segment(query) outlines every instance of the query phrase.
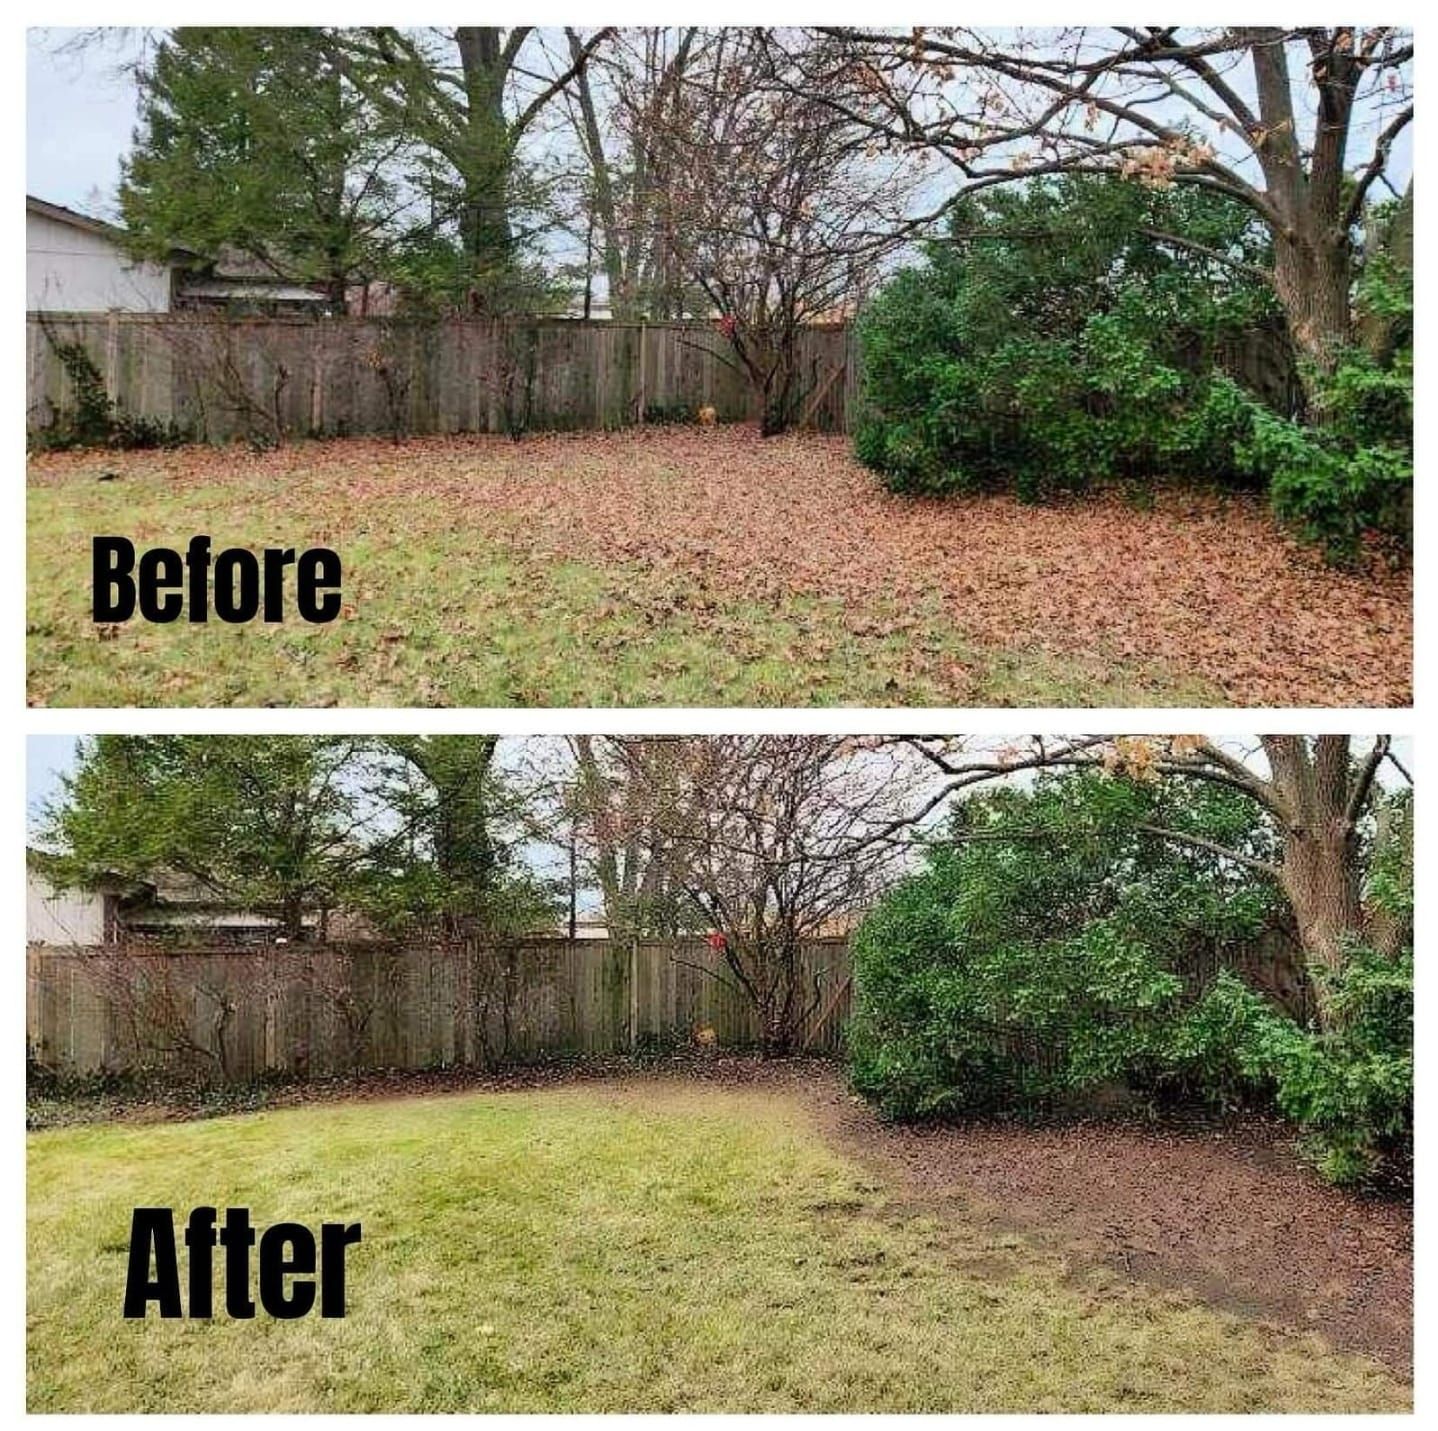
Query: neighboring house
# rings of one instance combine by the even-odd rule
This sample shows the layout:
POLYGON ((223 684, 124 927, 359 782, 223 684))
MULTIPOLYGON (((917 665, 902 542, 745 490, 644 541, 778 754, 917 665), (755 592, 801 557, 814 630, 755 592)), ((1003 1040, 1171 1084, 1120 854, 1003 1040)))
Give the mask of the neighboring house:
POLYGON ((318 288, 289 281, 256 259, 226 248, 213 258, 176 248, 167 263, 134 259, 128 251, 125 228, 27 195, 27 312, 75 313, 196 311, 235 314, 322 314, 330 311, 329 299, 318 288))
POLYGON ((176 266, 135 259, 126 251, 124 228, 27 195, 26 200, 27 312, 168 312, 172 308, 176 266))
POLYGON ((226 248, 210 261, 195 260, 179 278, 175 295, 175 308, 183 310, 250 314, 267 316, 289 314, 323 314, 331 311, 330 300, 322 290, 286 279, 254 257, 226 248))
MULTIPOLYGON (((278 937, 281 923, 275 911, 240 907, 194 877, 170 872, 161 873, 152 881, 129 881, 109 876, 84 889, 59 889, 46 874, 46 855, 27 850, 27 943, 97 948, 133 940, 152 940, 180 944, 215 943, 250 945, 270 943, 278 937)), ((306 929, 314 935, 340 934, 333 924, 343 925, 343 937, 362 937, 355 917, 312 911, 303 916, 306 929)))
POLYGON ((96 946, 114 943, 118 937, 120 903, 135 893, 138 887, 118 879, 99 882, 93 888, 61 890, 54 886, 32 858, 27 858, 27 890, 26 913, 27 943, 69 946, 96 946))
MULTIPOLYGON (((240 907, 197 877, 167 871, 158 873, 142 895, 122 903, 117 922, 119 938, 160 939, 176 943, 211 941, 252 945, 272 942, 282 926, 278 914, 270 910, 240 907)), ((321 912, 309 910, 302 919, 307 930, 317 935, 325 921, 321 912)))

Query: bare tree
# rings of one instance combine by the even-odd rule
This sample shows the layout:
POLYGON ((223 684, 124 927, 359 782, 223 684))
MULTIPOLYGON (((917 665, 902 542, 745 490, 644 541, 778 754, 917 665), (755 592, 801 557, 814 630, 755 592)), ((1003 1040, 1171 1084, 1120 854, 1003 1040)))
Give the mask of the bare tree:
POLYGON ((688 738, 615 738, 614 749, 636 783, 649 791, 656 830, 671 853, 674 881, 711 925, 726 974, 756 1012, 763 1051, 770 1055, 791 1052, 828 991, 804 977, 804 942, 837 929, 846 930, 904 865, 908 843, 883 837, 910 810, 917 774, 901 750, 868 751, 849 738, 826 736, 721 736, 688 738))
POLYGON ((675 742, 647 742, 642 758, 630 744, 620 739, 580 735, 569 742, 575 768, 566 798, 575 839, 583 842, 594 878, 602 895, 606 927, 612 940, 628 940, 646 936, 675 935, 684 931, 687 899, 678 879, 679 855, 669 830, 688 823, 688 806, 703 796, 692 785, 672 777, 683 771, 684 746, 675 742), (666 802, 676 802, 683 810, 682 814, 665 809, 666 802))
POLYGON ((938 152, 954 167, 963 194, 1036 175, 1075 171, 1121 175, 1154 185, 1191 184, 1226 195, 1251 208, 1272 237, 1272 264, 1263 271, 1281 304, 1295 349, 1317 372, 1329 371, 1351 336, 1354 232, 1373 187, 1386 182, 1395 142, 1412 121, 1412 34, 1393 27, 1238 27, 1192 30, 1169 26, 1027 30, 919 29, 904 31, 826 30, 832 50, 799 50, 805 89, 849 121, 894 142, 938 152), (844 100, 842 86, 858 84, 869 97, 862 107, 844 100))
MULTIPOLYGON (((589 59, 563 97, 588 171, 586 206, 590 230, 596 237, 612 317, 622 320, 679 318, 687 312, 686 283, 677 268, 672 238, 675 219, 670 147, 661 142, 674 125, 686 76, 700 60, 708 40, 700 27, 619 29, 589 59)), ((565 31, 571 61, 578 61, 587 43, 575 29, 565 31)))
POLYGON ((801 89, 797 65, 760 30, 723 30, 687 65, 653 141, 669 184, 663 230, 680 270, 710 305, 729 352, 759 400, 761 433, 774 435, 792 424, 807 393, 798 342, 806 325, 848 317, 884 262, 907 236, 906 220, 922 171, 922 155, 875 139, 873 128, 854 122, 844 111, 862 101, 851 89, 822 100, 801 89))

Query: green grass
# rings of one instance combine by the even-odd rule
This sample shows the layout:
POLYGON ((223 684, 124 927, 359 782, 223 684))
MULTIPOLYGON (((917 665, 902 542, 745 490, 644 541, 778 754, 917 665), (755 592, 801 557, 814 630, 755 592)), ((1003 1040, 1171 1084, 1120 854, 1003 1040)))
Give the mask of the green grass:
POLYGON ((624 1092, 599 1087, 304 1108, 186 1124, 71 1129, 30 1135, 28 1200, 29 1408, 33 1411, 315 1411, 1036 1410, 1405 1410, 1410 1392, 1378 1366, 1101 1273, 1078 1275, 1057 1258, 956 1216, 914 1206, 830 1148, 797 1107, 775 1095, 655 1085, 624 1092), (344 1320, 124 1322, 120 1315, 130 1211, 135 1205, 200 1205, 246 1205, 261 1227, 279 1219, 363 1221, 364 1239, 349 1260, 350 1313, 344 1320))
POLYGON ((1108 660, 1102 651, 1064 660, 1035 649, 984 650, 966 643, 939 609, 902 614, 877 601, 865 613, 860 632, 841 601, 794 593, 769 604, 741 600, 638 562, 591 564, 548 560, 527 548, 503 516, 456 510, 444 503, 353 500, 337 511, 332 490, 318 507, 311 492, 261 488, 247 476, 180 489, 142 454, 127 455, 123 481, 97 482, 109 459, 98 453, 93 461, 28 490, 27 693, 32 704, 57 706, 292 705, 312 706, 885 705, 1197 705, 1223 702, 1215 686, 1149 666, 1108 660), (136 619, 102 634, 90 616, 90 540, 98 534, 126 534, 142 549, 161 544, 182 549, 197 531, 211 535, 215 548, 332 545, 344 559, 347 616, 329 625, 148 624, 136 619))

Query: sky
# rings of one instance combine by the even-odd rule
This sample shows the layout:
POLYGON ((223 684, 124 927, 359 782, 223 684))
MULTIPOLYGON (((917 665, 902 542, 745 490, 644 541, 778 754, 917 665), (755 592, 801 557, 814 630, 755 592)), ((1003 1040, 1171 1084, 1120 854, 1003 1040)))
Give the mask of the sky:
POLYGON ((74 769, 78 743, 81 737, 73 735, 31 735, 27 739, 26 799, 27 830, 32 827, 44 806, 60 793, 61 777, 74 769))
MULTIPOLYGON (((140 55, 144 30, 113 28, 103 44, 78 51, 72 40, 78 31, 36 27, 28 32, 27 61, 27 192, 40 198, 108 218, 116 217, 115 199, 122 157, 128 151, 136 121, 136 94, 133 78, 122 69, 140 55)), ((1411 128, 1397 140, 1389 170, 1394 186, 1402 188, 1411 170, 1411 128)), ((1367 145, 1356 132, 1351 152, 1366 154, 1367 145)))
MULTIPOLYGON (((27 741, 27 814, 31 826, 46 802, 58 794, 62 777, 74 769, 78 744, 82 737, 73 735, 31 735, 27 741)), ((1393 750, 1408 770, 1413 771, 1413 744, 1410 737, 1395 736, 1393 750)), ((546 852, 540 861, 551 874, 560 857, 554 847, 546 847, 546 852)), ((1397 779, 1390 768, 1385 764, 1385 779, 1397 779)))
POLYGON ((138 34, 123 32, 103 48, 79 54, 56 51, 70 31, 31 29, 27 49, 27 194, 102 217, 115 217, 114 197, 119 182, 121 157, 128 151, 136 119, 136 92, 132 77, 116 72, 118 67, 138 54, 138 34))

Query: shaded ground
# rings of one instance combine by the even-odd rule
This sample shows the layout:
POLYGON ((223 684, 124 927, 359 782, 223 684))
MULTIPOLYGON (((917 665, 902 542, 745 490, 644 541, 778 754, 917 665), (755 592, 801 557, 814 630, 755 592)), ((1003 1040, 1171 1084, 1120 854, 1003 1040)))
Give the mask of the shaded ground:
POLYGON ((30 697, 36 703, 544 704, 1403 705, 1411 701, 1411 573, 1334 571, 1279 531, 1260 499, 1165 488, 1146 511, 1112 493, 1035 508, 1001 497, 929 501, 888 495, 839 438, 792 436, 762 442, 750 428, 658 429, 532 437, 298 443, 268 455, 194 448, 168 453, 54 454, 30 461, 30 697), (178 545, 202 529, 220 544, 333 544, 346 560, 346 618, 331 628, 271 631, 267 640, 211 627, 123 628, 102 642, 88 619, 89 535, 109 530, 178 545))
MULTIPOLYGON (((470 1091, 518 1091, 575 1085, 604 1098, 629 1102, 656 1087, 696 1082, 774 1091, 797 1101, 834 1146, 903 1188, 901 1203, 1022 1236, 1066 1258, 1075 1270, 1103 1269, 1121 1283, 1161 1287, 1287 1331, 1316 1333, 1339 1350, 1373 1356, 1403 1377, 1411 1377, 1413 1361, 1412 1205, 1346 1193, 1324 1185, 1296 1156, 1290 1127, 1258 1118, 1157 1125, 1115 1121, 1048 1126, 982 1125, 913 1128, 886 1125, 846 1089, 840 1070, 820 1059, 767 1063, 742 1056, 636 1064, 624 1059, 516 1070, 497 1076, 470 1072, 394 1073, 270 1088, 248 1099, 270 1107, 470 1091)), ((81 1116, 148 1122, 230 1109, 205 1102, 114 1100, 78 1110, 81 1116)))

